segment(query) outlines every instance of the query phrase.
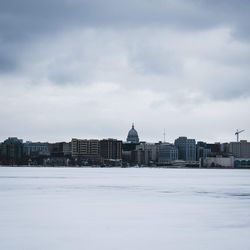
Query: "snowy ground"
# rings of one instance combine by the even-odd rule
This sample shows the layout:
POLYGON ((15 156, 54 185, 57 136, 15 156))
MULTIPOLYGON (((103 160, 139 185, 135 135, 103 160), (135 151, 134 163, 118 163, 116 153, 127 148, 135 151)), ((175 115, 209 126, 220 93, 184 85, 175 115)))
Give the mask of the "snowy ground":
POLYGON ((172 250, 180 249, 197 250, 213 250, 250 249, 250 171, 243 170, 155 169, 111 169, 89 168, 82 169, 74 168, 10 168, 0 167, 0 250, 32 250, 43 249, 50 250, 78 249, 89 250, 172 250))

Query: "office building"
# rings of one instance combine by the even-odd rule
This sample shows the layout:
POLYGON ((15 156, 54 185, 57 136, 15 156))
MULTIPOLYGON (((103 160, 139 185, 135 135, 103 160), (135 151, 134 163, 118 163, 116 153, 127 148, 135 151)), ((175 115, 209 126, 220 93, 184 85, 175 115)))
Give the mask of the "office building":
POLYGON ((133 151, 132 156, 132 160, 133 160, 135 164, 142 165, 150 165, 156 162, 157 158, 157 145, 153 143, 150 143, 142 142, 138 145, 136 145, 136 149, 133 151))
POLYGON ((179 160, 190 161, 196 161, 196 144, 195 139, 189 139, 186 137, 178 137, 180 138, 176 139, 174 144, 175 146, 178 150, 178 156, 179 160))
POLYGON ((122 157, 122 142, 121 140, 111 139, 102 139, 104 140, 100 140, 100 154, 103 159, 121 159, 122 157))
POLYGON ((158 146, 159 150, 158 157, 158 163, 164 164, 165 163, 171 163, 173 161, 178 160, 178 151, 177 146, 176 148, 173 144, 167 143, 160 143, 158 146))

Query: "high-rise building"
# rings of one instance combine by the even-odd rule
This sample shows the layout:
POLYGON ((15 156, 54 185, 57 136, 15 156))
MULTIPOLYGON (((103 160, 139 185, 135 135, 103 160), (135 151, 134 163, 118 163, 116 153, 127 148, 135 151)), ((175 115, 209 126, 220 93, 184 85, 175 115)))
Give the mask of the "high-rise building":
POLYGON ((88 140, 86 139, 77 139, 73 138, 71 142, 71 147, 72 157, 75 158, 81 159, 92 160, 95 162, 100 161, 100 144, 99 140, 95 139, 88 140))
POLYGON ((111 139, 104 139, 100 141, 100 154, 103 159, 115 159, 115 160, 123 158, 122 157, 122 142, 121 140, 111 139))
POLYGON ((179 160, 190 161, 196 161, 196 144, 195 139, 189 139, 186 137, 180 137, 174 141, 176 142, 174 143, 178 150, 178 156, 179 160))
POLYGON ((250 158, 250 142, 247 142, 246 140, 242 140, 239 142, 230 142, 229 147, 229 152, 235 156, 237 158, 250 158))

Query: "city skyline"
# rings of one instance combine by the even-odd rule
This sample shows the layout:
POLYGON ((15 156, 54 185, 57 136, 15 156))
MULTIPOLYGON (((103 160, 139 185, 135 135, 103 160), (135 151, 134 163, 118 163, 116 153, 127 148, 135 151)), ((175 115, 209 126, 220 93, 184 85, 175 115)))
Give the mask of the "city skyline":
POLYGON ((134 121, 142 141, 163 141, 164 128, 166 132, 166 141, 172 141, 182 135, 211 143, 215 142, 236 141, 235 133, 237 129, 246 129, 241 139, 250 140, 250 118, 249 114, 250 100, 250 57, 249 14, 250 2, 246 0, 195 1, 189 0, 121 1, 53 0, 35 1, 27 0, 21 1, 14 0, 1 3, 0 16, 1 33, 0 38, 0 142, 11 136, 34 141, 68 141, 72 138, 103 138, 110 137, 125 140, 128 129, 134 121))
POLYGON ((245 140, 241 140, 237 142, 213 143, 212 144, 185 137, 179 137, 175 139, 174 143, 163 142, 147 143, 139 140, 139 136, 133 125, 128 134, 126 141, 109 138, 100 140, 96 139, 86 139, 72 138, 70 142, 58 142, 54 143, 48 142, 23 142, 23 140, 15 137, 9 138, 0 143, 0 165, 14 165, 57 166, 90 166, 105 167, 118 166, 122 167, 137 166, 145 167, 150 166, 159 167, 163 166, 168 167, 206 167, 249 168, 250 164, 250 143, 245 140))

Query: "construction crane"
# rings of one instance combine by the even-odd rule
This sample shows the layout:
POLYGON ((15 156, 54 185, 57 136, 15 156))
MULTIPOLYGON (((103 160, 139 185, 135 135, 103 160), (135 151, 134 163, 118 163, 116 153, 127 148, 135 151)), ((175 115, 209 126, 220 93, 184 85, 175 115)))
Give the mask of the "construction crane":
POLYGON ((237 132, 236 130, 235 134, 237 137, 237 142, 239 142, 239 134, 245 131, 246 130, 240 130, 240 132, 237 128, 237 132))

